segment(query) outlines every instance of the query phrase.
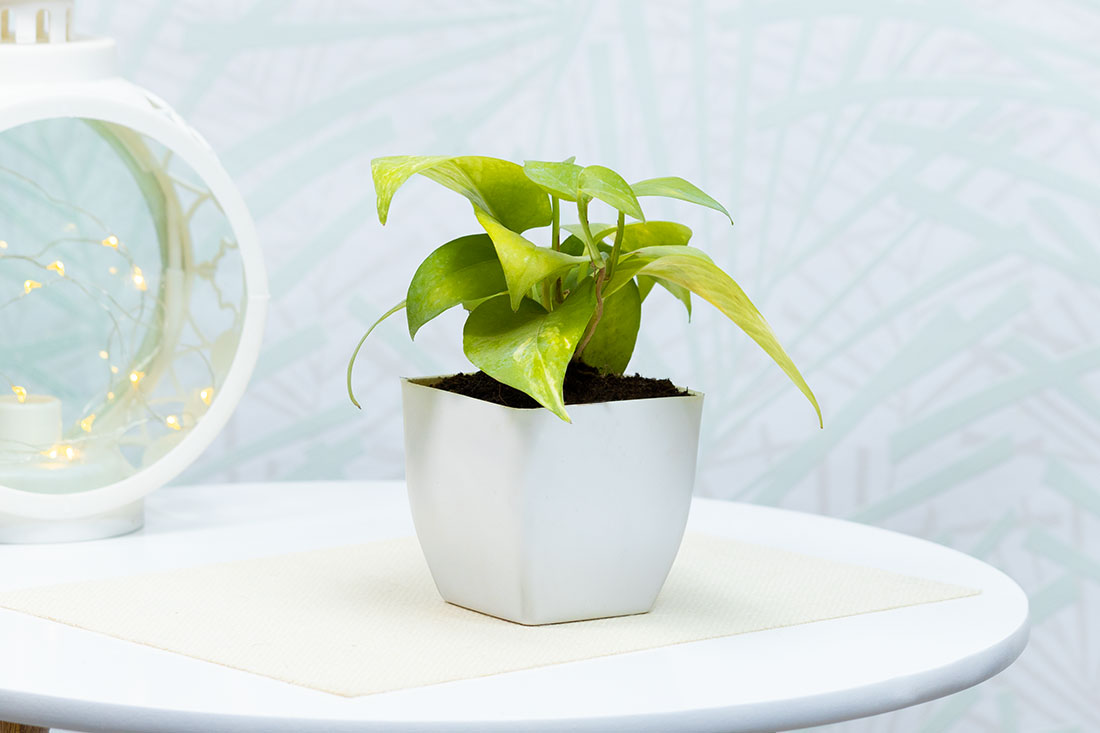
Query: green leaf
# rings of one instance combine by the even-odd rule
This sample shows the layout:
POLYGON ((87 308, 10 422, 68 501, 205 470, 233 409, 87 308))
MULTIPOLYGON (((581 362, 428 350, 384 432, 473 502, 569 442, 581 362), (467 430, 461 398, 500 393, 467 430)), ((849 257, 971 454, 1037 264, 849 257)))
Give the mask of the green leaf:
POLYGON ((581 357, 583 362, 606 373, 622 374, 627 367, 636 344, 641 318, 641 300, 638 288, 634 283, 630 283, 605 299, 603 315, 581 357))
POLYGON ((412 278, 406 298, 409 335, 413 338, 422 326, 450 308, 468 302, 481 300, 507 291, 506 281, 491 238, 485 234, 476 234, 455 239, 439 247, 424 260, 412 278))
MULTIPOLYGON (((648 221, 624 225, 622 251, 624 253, 651 246, 686 246, 691 239, 693 231, 688 227, 678 223, 665 221, 648 221)), ((594 225, 592 230, 594 234, 594 239, 600 241, 615 234, 616 226, 594 225)))
POLYGON ((475 156, 394 156, 373 159, 372 171, 377 197, 378 216, 382 224, 386 223, 391 202, 397 190, 413 175, 419 173, 460 194, 508 228, 518 232, 550 224, 552 213, 549 198, 545 192, 525 175, 522 167, 512 162, 494 158, 475 156))
POLYGON ((561 242, 559 249, 560 252, 574 256, 583 256, 585 252, 585 245, 580 235, 571 235, 561 242))
POLYGON ((587 166, 581 171, 578 181, 579 192, 584 195, 601 200, 618 210, 636 219, 644 221, 644 215, 636 196, 630 185, 617 172, 602 166, 587 166))
POLYGON ((726 209, 717 201, 697 187, 684 179, 679 177, 663 177, 646 180, 633 184, 632 189, 636 196, 660 196, 682 200, 716 210, 727 216, 733 225, 733 220, 726 209))
POLYGON ((672 255, 654 259, 647 263, 636 273, 662 278, 687 288, 715 306, 763 348, 813 405, 819 419, 819 424, 823 425, 821 410, 813 393, 793 362, 781 346, 767 322, 735 281, 712 262, 697 257, 681 255, 672 255))
MULTIPOLYGON (((582 249, 583 245, 584 232, 583 227, 579 224, 564 224, 560 227, 582 242, 582 249)), ((590 223, 590 229, 594 232, 610 229, 611 232, 615 232, 615 226, 599 223, 590 223)), ((605 230, 603 235, 607 237, 607 233, 605 230)))
POLYGON ((549 193, 561 199, 572 202, 576 202, 578 189, 578 180, 583 167, 573 164, 573 158, 563 162, 525 161, 523 169, 528 178, 549 193))
POLYGON ((636 277, 648 264, 661 258, 676 256, 701 259, 707 262, 712 262, 709 256, 699 249, 688 246, 664 245, 658 246, 646 247, 627 253, 622 256, 613 276, 604 287, 605 296, 615 292, 636 277))
POLYGON ((532 300, 523 300, 518 310, 512 311, 507 297, 502 296, 488 300, 472 312, 466 322, 463 337, 464 351, 472 363, 498 381, 523 391, 565 421, 570 421, 564 405, 563 386, 566 369, 595 309, 594 289, 589 283, 569 296, 551 313, 532 300))
POLYGON ((576 265, 588 262, 587 258, 567 254, 548 248, 538 246, 506 227, 485 212, 475 207, 475 214, 492 240, 507 283, 512 310, 518 309, 522 300, 530 289, 547 278, 561 275, 576 265))
POLYGON ((405 307, 406 302, 403 300, 381 316, 369 327, 358 343, 349 361, 347 369, 347 389, 350 400, 356 407, 361 409, 361 406, 354 396, 352 381, 353 368, 360 350, 367 339, 376 327, 390 316, 396 313, 405 307))

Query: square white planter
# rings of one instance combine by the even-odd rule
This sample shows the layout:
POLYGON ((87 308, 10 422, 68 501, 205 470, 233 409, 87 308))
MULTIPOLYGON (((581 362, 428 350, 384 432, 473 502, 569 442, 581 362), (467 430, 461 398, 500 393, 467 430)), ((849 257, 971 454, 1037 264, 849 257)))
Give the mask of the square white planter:
POLYGON ((522 624, 535 625, 643 613, 651 610, 678 551, 686 523, 694 482, 703 396, 700 392, 682 396, 568 406, 573 423, 567 424, 547 410, 510 408, 433 388, 442 377, 403 381, 407 483, 412 514, 421 546, 441 597, 454 604, 522 624))

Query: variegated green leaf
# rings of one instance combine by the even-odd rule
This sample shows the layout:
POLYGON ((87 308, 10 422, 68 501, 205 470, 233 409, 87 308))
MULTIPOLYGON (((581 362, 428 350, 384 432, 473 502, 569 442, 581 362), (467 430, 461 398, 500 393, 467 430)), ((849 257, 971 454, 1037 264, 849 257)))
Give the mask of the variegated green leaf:
MULTIPOLYGON (((560 227, 582 242, 582 250, 583 244, 584 232, 583 227, 579 224, 564 224, 560 227)), ((601 223, 591 223, 590 228, 592 232, 603 231, 610 229, 613 233, 616 227, 601 223)))
MULTIPOLYGON (((679 223, 664 221, 648 221, 628 224, 623 229, 622 253, 628 252, 646 247, 667 245, 674 246, 683 246, 688 244, 692 236, 692 230, 688 227, 679 223)), ((616 226, 607 226, 595 225, 592 230, 597 242, 604 240, 612 241, 617 230, 616 226)))
POLYGON ((578 184, 580 193, 592 198, 598 199, 618 210, 636 219, 644 221, 644 215, 636 196, 630 185, 616 172, 603 166, 587 166, 581 172, 578 180, 578 184))
POLYGON ((639 274, 647 264, 665 257, 678 256, 701 259, 707 262, 711 262, 710 257, 704 252, 691 246, 662 245, 658 246, 646 247, 624 254, 617 266, 613 276, 604 287, 604 294, 612 294, 625 285, 639 274))
POLYGON ((465 196, 476 207, 486 212, 506 227, 517 232, 550 224, 552 213, 549 196, 526 176, 521 166, 506 160, 476 156, 394 156, 373 159, 372 171, 377 197, 378 219, 385 225, 393 195, 413 175, 418 173, 465 196))
POLYGON ((505 226, 485 212, 475 207, 476 216, 492 240, 506 279, 512 310, 518 309, 522 300, 531 288, 548 278, 563 275, 571 268, 587 262, 587 258, 571 255, 536 245, 505 226))
POLYGON ((408 328, 412 339, 424 324, 454 306, 480 300, 506 292, 506 281, 491 238, 485 234, 475 234, 452 240, 433 251, 421 264, 412 278, 406 299, 408 328))
POLYGON ((561 199, 572 202, 576 202, 578 190, 578 180, 583 167, 574 164, 571 159, 563 162, 525 161, 523 169, 528 178, 546 191, 561 199))
POLYGON ((463 336, 464 351, 472 363, 498 381, 523 391, 565 421, 571 421, 564 406, 563 387, 565 373, 595 308, 594 290, 590 282, 572 294, 554 310, 549 312, 530 299, 523 300, 517 310, 513 311, 506 296, 489 299, 476 308, 467 319, 463 336))
POLYGON ((682 200, 716 210, 727 216, 733 225, 732 218, 726 209, 717 201, 697 187, 684 179, 679 177, 663 177, 650 179, 633 184, 632 189, 636 196, 660 196, 682 200))
POLYGON ((581 356, 583 362, 598 369, 602 372, 620 374, 624 372, 628 365, 636 344, 641 318, 641 300, 638 287, 631 282, 605 299, 603 314, 590 341, 586 346, 581 356))

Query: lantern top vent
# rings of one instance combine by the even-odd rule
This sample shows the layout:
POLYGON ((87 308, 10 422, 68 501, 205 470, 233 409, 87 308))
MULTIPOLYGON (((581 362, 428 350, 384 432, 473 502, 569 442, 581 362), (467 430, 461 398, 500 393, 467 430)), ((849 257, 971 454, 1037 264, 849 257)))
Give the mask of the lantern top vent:
POLYGON ((112 39, 82 36, 76 33, 74 27, 74 0, 0 0, 0 85, 58 82, 80 82, 115 76, 115 45, 112 39))
POLYGON ((47 44, 66 43, 72 40, 73 0, 0 0, 0 43, 9 44, 47 44))

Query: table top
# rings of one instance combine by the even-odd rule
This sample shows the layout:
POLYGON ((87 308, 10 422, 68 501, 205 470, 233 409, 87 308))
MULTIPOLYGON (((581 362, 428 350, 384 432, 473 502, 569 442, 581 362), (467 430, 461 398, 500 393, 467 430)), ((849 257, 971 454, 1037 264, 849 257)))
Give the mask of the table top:
MULTIPOLYGON (((1022 590, 1005 575, 978 560, 924 540, 840 520, 755 505, 695 499, 688 529, 981 589, 977 596, 358 698, 344 698, 0 609, 0 720, 76 730, 146 733, 216 730, 231 733, 340 733, 344 731, 762 731, 807 727, 894 710, 962 690, 1001 672, 1022 652, 1028 637, 1028 601, 1022 590)), ((402 482, 299 483, 220 485, 166 489, 149 496, 146 529, 123 538, 67 545, 0 546, 0 590, 121 576, 411 535, 413 529, 402 482)))

